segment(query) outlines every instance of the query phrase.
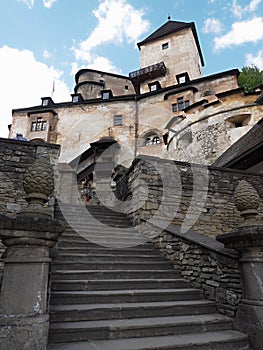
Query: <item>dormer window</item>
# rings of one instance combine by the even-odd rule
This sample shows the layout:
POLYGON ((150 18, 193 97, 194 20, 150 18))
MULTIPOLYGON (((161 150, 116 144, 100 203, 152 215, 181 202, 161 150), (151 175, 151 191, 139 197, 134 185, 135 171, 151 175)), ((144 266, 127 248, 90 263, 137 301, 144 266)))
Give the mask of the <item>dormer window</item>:
POLYGON ((159 82, 157 81, 155 82, 151 82, 153 83, 148 84, 150 92, 153 92, 158 90, 161 89, 161 86, 159 82))
POLYGON ((110 90, 103 90, 102 92, 101 90, 101 95, 103 100, 107 100, 113 97, 112 95, 112 91, 110 90))
POLYGON ((166 43, 162 44, 162 50, 165 50, 169 48, 169 45, 167 41, 166 43))
POLYGON ((54 103, 51 97, 45 97, 40 99, 42 99, 42 106, 44 107, 49 106, 53 104, 54 104, 54 103))
POLYGON ((187 72, 184 73, 176 75, 176 77, 178 84, 182 84, 190 81, 189 76, 187 72))
POLYGON ((72 97, 72 103, 77 103, 83 101, 82 95, 80 94, 73 94, 71 95, 72 97))

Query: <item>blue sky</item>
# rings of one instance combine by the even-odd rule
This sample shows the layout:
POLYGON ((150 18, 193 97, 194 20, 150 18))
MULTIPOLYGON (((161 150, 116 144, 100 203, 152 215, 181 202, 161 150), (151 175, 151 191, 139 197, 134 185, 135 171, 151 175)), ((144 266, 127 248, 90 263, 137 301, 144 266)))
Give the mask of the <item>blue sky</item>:
POLYGON ((139 68, 139 51, 136 44, 167 21, 168 14, 174 21, 195 22, 205 62, 204 76, 234 68, 242 69, 243 66, 254 64, 263 70, 263 0, 114 0, 0 0, 0 136, 7 137, 7 124, 11 123, 11 109, 39 105, 42 97, 51 95, 54 81, 55 85, 54 102, 69 101, 74 85, 74 76, 79 69, 84 67, 113 72, 125 75, 139 68))

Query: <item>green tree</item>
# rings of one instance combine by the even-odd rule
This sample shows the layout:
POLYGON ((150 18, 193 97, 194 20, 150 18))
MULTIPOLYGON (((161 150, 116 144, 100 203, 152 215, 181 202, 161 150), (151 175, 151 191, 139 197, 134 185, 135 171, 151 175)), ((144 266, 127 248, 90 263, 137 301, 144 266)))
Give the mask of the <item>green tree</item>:
POLYGON ((249 66, 243 67, 238 78, 238 82, 239 86, 244 87, 245 91, 249 92, 253 91, 254 88, 263 84, 263 71, 262 71, 257 67, 253 65, 249 66))

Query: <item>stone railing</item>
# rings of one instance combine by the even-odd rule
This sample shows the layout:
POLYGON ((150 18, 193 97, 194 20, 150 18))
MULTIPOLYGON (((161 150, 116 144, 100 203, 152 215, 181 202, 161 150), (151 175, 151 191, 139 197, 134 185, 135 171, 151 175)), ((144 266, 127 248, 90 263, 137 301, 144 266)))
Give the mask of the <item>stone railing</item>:
MULTIPOLYGON (((167 160, 146 156, 140 156, 134 160, 132 165, 126 174, 118 180, 116 188, 116 196, 120 200, 125 202, 121 207, 126 206, 126 211, 134 225, 140 224, 141 220, 148 220, 153 218, 177 225, 184 226, 185 233, 188 229, 198 233, 214 237, 217 235, 227 233, 236 227, 242 220, 234 204, 233 197, 233 192, 240 180, 248 180, 263 198, 263 175, 259 174, 250 174, 244 171, 225 169, 167 160)), ((258 212, 263 213, 262 203, 258 212)))
MULTIPOLYGON (((0 138, 0 213, 11 217, 27 206, 27 202, 25 199, 25 192, 23 188, 23 183, 26 171, 33 162, 38 158, 48 158, 52 165, 56 164, 60 148, 60 146, 52 144, 22 141, 0 138)), ((1 284, 1 279, 3 268, 3 261, 1 257, 5 249, 0 239, 0 286, 1 284)))
POLYGON ((239 265, 241 269, 242 285, 242 297, 241 301, 238 305, 235 321, 235 327, 248 334, 251 342, 251 347, 255 350, 263 350, 263 257, 263 220, 258 214, 258 209, 260 202, 260 198, 254 187, 246 181, 242 180, 237 187, 234 196, 235 204, 244 220, 237 228, 230 233, 218 236, 217 240, 223 243, 228 248, 234 249, 240 253, 239 261, 239 265))
POLYGON ((46 204, 54 192, 54 170, 48 157, 38 157, 28 167, 23 175, 23 192, 26 203, 15 215, 6 215, 0 214, 0 237, 6 248, 4 256, 4 268, 0 299, 0 339, 1 349, 20 350, 47 350, 49 325, 48 302, 49 274, 49 267, 51 260, 50 249, 54 247, 65 226, 53 218, 53 208, 46 204))

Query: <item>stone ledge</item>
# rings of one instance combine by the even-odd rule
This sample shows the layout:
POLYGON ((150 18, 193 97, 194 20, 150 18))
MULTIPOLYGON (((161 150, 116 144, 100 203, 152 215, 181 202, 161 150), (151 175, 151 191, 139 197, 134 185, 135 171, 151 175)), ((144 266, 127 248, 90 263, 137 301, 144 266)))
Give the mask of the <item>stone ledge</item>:
POLYGON ((224 244, 217 241, 213 238, 212 237, 199 234, 193 231, 189 231, 185 233, 181 233, 180 230, 180 226, 171 224, 167 226, 166 223, 165 223, 160 220, 155 220, 151 219, 151 223, 155 226, 164 230, 170 233, 191 243, 193 243, 209 250, 229 257, 234 259, 238 259, 240 254, 236 251, 232 249, 228 249, 224 247, 224 244))

